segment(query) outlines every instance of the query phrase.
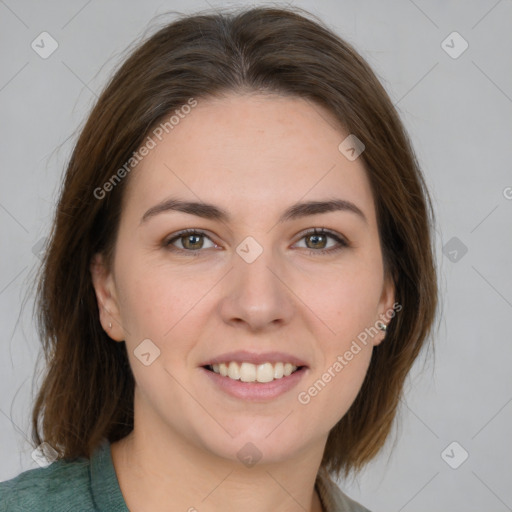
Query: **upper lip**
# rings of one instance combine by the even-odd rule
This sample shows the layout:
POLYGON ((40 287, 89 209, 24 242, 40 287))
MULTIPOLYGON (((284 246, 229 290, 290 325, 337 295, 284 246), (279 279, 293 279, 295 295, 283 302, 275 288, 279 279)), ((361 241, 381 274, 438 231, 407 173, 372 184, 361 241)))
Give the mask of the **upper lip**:
POLYGON ((267 363, 265 362, 274 363, 281 362, 286 363, 290 363, 298 367, 301 366, 307 366, 305 362, 296 356, 287 353, 274 351, 272 352, 258 353, 247 351, 231 351, 212 358, 200 364, 200 366, 206 366, 216 364, 225 363, 233 361, 238 363, 247 362, 257 365, 267 363))

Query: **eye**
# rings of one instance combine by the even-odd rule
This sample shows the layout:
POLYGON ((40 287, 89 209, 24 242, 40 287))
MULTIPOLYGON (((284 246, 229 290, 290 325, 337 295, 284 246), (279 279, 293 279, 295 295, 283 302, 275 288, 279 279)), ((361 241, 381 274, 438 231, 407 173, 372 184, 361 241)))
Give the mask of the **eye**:
POLYGON ((318 231, 316 228, 305 233, 302 233, 302 237, 300 240, 306 240, 306 249, 314 249, 308 251, 309 254, 314 255, 332 253, 339 251, 349 246, 349 243, 345 239, 331 231, 321 228, 318 231), (335 241, 334 247, 326 248, 327 240, 330 239, 335 241), (307 242, 309 238, 310 243, 307 242))
MULTIPOLYGON (((187 253, 194 256, 199 256, 202 249, 218 247, 208 236, 205 232, 195 229, 186 229, 177 233, 173 236, 163 242, 164 247, 175 252, 187 253), (213 244, 209 247, 204 247, 204 239, 209 240, 213 244), (181 247, 174 244, 179 243, 181 247)), ((302 233, 301 239, 310 240, 310 243, 306 242, 306 249, 312 249, 307 252, 311 255, 316 255, 336 252, 350 246, 344 238, 337 234, 323 228, 315 229, 302 233), (334 247, 326 248, 326 244, 329 238, 335 241, 334 247)))
MULTIPOLYGON (((171 238, 164 242, 164 246, 174 251, 180 252, 188 252, 193 254, 191 255, 199 255, 193 253, 198 253, 200 249, 204 249, 204 238, 205 238, 211 241, 205 233, 199 230, 191 229, 187 229, 182 231, 181 231, 171 238), (174 245, 175 241, 181 243, 181 248, 174 245)), ((212 241, 213 246, 217 246, 212 241)))

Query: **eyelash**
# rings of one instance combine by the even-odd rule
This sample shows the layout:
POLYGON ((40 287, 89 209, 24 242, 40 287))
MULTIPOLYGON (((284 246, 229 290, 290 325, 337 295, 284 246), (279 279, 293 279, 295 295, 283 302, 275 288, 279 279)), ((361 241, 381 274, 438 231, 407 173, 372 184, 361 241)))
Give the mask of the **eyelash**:
MULTIPOLYGON (((304 233, 303 232, 299 241, 306 237, 316 235, 327 236, 335 240, 339 245, 333 248, 316 250, 312 249, 306 249, 309 255, 317 256, 336 253, 341 250, 350 246, 350 244, 343 238, 333 232, 324 228, 315 228, 304 233)), ((194 257, 200 256, 202 251, 201 249, 193 250, 181 249, 173 246, 172 243, 177 240, 186 236, 195 235, 203 236, 209 239, 214 243, 206 233, 197 229, 185 229, 175 234, 172 238, 167 239, 163 242, 163 246, 175 253, 187 253, 187 255, 196 256, 194 257)))

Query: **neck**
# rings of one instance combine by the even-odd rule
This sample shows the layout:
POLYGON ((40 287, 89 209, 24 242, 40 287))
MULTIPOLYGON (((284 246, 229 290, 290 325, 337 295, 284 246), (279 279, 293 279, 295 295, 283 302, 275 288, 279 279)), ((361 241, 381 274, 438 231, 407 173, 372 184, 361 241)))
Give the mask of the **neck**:
POLYGON ((121 490, 127 506, 131 512, 183 510, 189 512, 231 511, 264 512, 271 510, 281 512, 322 512, 321 502, 315 488, 315 482, 325 444, 325 440, 287 460, 269 463, 258 462, 253 467, 246 467, 238 461, 220 457, 169 431, 169 425, 164 429, 155 428, 155 422, 146 422, 143 429, 136 421, 134 429, 128 436, 112 445, 112 458, 121 490))

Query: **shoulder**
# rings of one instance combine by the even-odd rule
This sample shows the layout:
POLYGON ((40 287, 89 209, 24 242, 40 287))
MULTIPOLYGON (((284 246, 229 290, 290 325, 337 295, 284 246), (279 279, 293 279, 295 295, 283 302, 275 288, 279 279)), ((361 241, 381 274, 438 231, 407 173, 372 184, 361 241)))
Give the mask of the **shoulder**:
POLYGON ((85 458, 78 458, 73 460, 60 459, 46 467, 27 470, 14 478, 0 483, 0 512, 16 512, 36 510, 42 512, 94 511, 90 485, 89 468, 89 460, 85 458))
POLYGON ((370 512, 368 509, 345 494, 341 490, 337 484, 323 468, 321 468, 318 473, 317 482, 317 489, 325 512, 370 512))

